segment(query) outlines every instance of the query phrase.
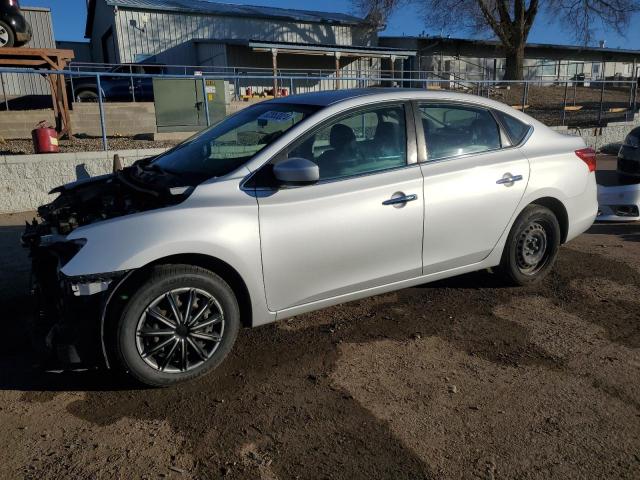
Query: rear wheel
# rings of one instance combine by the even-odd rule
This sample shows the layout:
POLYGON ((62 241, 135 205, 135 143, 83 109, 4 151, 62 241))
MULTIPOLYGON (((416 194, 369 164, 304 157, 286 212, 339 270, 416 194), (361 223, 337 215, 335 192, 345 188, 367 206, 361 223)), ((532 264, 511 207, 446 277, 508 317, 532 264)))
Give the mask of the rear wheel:
POLYGON ((233 292, 226 282, 208 270, 188 265, 168 265, 155 267, 149 280, 136 292, 123 310, 116 332, 116 351, 119 362, 123 369, 141 383, 152 386, 166 386, 197 377, 218 366, 230 351, 236 339, 240 324, 239 308, 233 292))
POLYGON ((76 93, 75 98, 76 102, 83 103, 83 102, 87 103, 98 102, 98 96, 97 92, 90 90, 83 90, 76 93))
POLYGON ((507 239, 499 269, 509 283, 517 285, 526 285, 539 282, 547 275, 552 268, 556 260, 561 238, 560 226, 556 217, 548 208, 534 204, 526 207, 516 220, 507 239))
POLYGON ((15 37, 12 29, 4 22, 0 21, 0 48, 5 47, 13 47, 15 44, 15 37))

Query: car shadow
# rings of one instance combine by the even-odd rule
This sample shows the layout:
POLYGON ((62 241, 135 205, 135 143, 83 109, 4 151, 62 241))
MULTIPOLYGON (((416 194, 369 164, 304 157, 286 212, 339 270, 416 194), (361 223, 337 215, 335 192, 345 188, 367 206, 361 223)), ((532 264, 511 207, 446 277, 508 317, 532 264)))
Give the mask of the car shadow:
POLYGON ((587 232, 588 234, 599 235, 614 235, 619 236, 623 241, 640 242, 640 222, 614 223, 609 223, 601 222, 593 225, 587 232))

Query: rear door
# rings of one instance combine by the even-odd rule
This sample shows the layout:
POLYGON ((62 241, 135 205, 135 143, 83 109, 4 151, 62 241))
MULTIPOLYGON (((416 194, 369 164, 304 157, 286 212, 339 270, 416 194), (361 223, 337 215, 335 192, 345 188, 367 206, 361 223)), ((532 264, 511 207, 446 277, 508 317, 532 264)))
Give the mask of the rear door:
POLYGON ((423 256, 425 274, 438 272, 479 262, 488 256, 505 230, 525 191, 529 176, 529 162, 519 149, 513 146, 492 112, 476 105, 449 103, 427 103, 418 103, 417 110, 425 143, 420 145, 421 156, 427 160, 420 164, 424 177, 425 212, 423 256))

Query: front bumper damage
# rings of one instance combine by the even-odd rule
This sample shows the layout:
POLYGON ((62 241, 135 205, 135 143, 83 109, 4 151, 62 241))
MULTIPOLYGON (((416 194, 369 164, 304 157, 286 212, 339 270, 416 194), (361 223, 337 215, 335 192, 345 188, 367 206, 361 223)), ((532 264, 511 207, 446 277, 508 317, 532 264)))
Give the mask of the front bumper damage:
POLYGON ((48 362, 52 362, 63 368, 71 368, 103 366, 107 363, 102 340, 102 323, 108 302, 119 281, 127 275, 126 271, 97 275, 73 277, 66 276, 61 270, 61 258, 54 249, 43 247, 32 248, 32 290, 34 297, 35 312, 31 332, 33 343, 48 362))

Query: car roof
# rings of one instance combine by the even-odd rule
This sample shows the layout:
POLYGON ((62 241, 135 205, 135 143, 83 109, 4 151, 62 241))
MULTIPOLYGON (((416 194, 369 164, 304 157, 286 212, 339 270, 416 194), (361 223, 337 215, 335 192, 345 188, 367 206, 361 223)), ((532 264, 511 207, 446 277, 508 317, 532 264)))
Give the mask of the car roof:
POLYGON ((484 97, 463 93, 454 92, 449 90, 433 90, 410 88, 377 88, 349 89, 315 92, 276 98, 266 101, 270 103, 313 105, 323 107, 344 103, 359 103, 357 99, 363 99, 362 103, 381 102, 400 100, 429 100, 469 103, 502 111, 536 127, 540 127, 543 125, 531 117, 515 109, 504 103, 484 97))
POLYGON ((363 88, 361 89, 348 89, 314 92, 288 96, 272 100, 275 103, 289 103, 304 104, 322 106, 328 106, 346 100, 358 97, 369 96, 384 93, 388 93, 399 90, 391 88, 363 88))

